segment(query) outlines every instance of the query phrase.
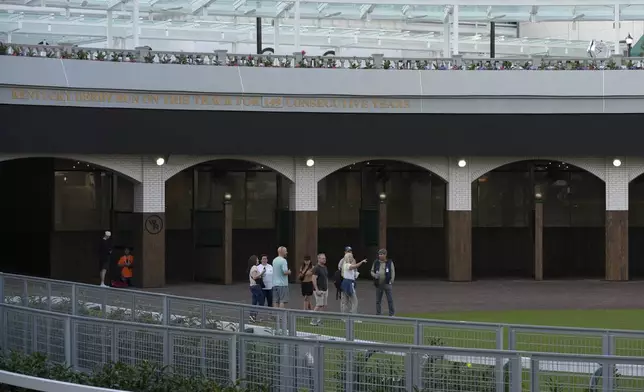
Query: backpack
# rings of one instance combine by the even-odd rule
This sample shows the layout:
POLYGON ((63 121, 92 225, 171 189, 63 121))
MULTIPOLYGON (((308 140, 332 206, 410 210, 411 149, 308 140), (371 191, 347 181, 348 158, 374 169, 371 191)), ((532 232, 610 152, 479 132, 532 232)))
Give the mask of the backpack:
POLYGON ((339 299, 340 295, 342 291, 341 287, 343 280, 342 273, 340 269, 338 269, 334 274, 334 284, 337 290, 336 293, 336 299, 339 299))

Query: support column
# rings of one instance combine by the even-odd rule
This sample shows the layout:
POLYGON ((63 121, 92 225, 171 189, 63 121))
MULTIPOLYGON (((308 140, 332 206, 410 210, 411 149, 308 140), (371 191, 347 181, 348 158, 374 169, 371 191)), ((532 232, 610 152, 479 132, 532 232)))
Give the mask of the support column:
POLYGON ((540 188, 535 188, 535 204, 534 227, 534 276, 535 280, 539 281, 543 280, 543 199, 543 195, 540 188))
POLYGON ((453 46, 452 44, 453 50, 453 55, 459 55, 459 26, 460 22, 459 17, 459 6, 454 4, 452 14, 452 26, 453 46))
POLYGON ((450 158, 449 167, 448 197, 445 226, 447 262, 448 280, 456 282, 472 281, 472 256, 471 252, 472 234, 471 203, 471 186, 469 164, 459 168, 457 159, 450 158))
POLYGON ((274 50, 274 54, 277 55, 280 53, 280 20, 279 18, 275 18, 273 24, 274 42, 273 46, 274 50))
POLYGON ((620 5, 615 3, 614 8, 614 25, 615 37, 613 53, 615 55, 620 55, 622 54, 620 50, 620 43, 619 43, 622 38, 621 36, 620 38, 620 5))
POLYGON ((112 10, 108 10, 107 13, 107 17, 106 38, 106 48, 109 49, 113 48, 113 14, 112 10))
POLYGON ((294 21, 294 45, 295 51, 299 51, 301 50, 300 45, 300 25, 301 21, 300 8, 300 0, 295 0, 294 21))
POLYGON ((628 165, 622 160, 621 165, 617 167, 613 165, 613 159, 611 158, 606 160, 606 214, 605 229, 606 265, 605 278, 609 281, 629 281, 628 230, 628 194, 629 178, 627 169, 628 165))
POLYGON ((444 37, 444 43, 443 56, 441 57, 448 58, 451 56, 451 14, 447 16, 447 19, 443 25, 444 29, 443 35, 444 37))
POLYGON ((307 167, 303 158, 295 158, 295 182, 291 185, 290 204, 293 215, 294 228, 293 233, 294 238, 292 242, 294 249, 289 250, 289 267, 293 270, 302 262, 305 255, 310 255, 314 261, 318 251, 318 214, 317 210, 318 206, 318 191, 317 182, 315 178, 315 166, 307 167))
POLYGON ((223 225, 224 228, 223 233, 223 246, 224 266, 223 276, 225 285, 229 285, 233 283, 233 268, 232 253, 233 231, 233 207, 231 202, 232 196, 228 193, 224 194, 223 217, 224 220, 223 225))
POLYGON ((386 198, 387 196, 384 192, 379 195, 380 202, 379 205, 379 211, 378 220, 379 218, 378 245, 379 249, 387 249, 387 207, 386 198))
POLYGON ((133 7, 132 18, 133 34, 132 32, 133 40, 133 47, 136 48, 139 46, 139 38, 140 34, 139 29, 140 24, 139 21, 139 0, 133 0, 132 5, 133 7))
POLYGON ((144 288, 159 287, 165 285, 165 258, 166 254, 165 241, 165 184, 162 166, 157 166, 154 161, 154 157, 144 157, 142 162, 143 172, 142 183, 135 186, 134 195, 133 245, 135 284, 144 288))

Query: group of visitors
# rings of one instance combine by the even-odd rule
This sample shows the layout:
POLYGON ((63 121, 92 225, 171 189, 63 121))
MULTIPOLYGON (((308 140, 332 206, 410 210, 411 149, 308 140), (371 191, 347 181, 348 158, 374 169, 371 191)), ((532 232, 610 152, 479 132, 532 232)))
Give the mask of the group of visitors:
MULTIPOLYGON (((253 305, 285 308, 290 301, 289 280, 291 274, 286 257, 288 253, 286 247, 279 247, 277 251, 278 255, 269 264, 267 255, 263 254, 259 259, 255 254, 249 258, 249 282, 253 305)), ((329 276, 326 257, 325 253, 318 253, 315 265, 309 256, 305 256, 297 274, 300 283, 304 310, 319 312, 324 310, 328 307, 329 276)), ((358 301, 356 280, 360 274, 359 269, 367 260, 356 262, 351 246, 347 246, 344 250, 344 257, 340 260, 337 271, 333 278, 337 291, 336 299, 340 299, 341 313, 358 313, 358 301)), ((387 249, 379 249, 378 254, 378 259, 374 261, 370 273, 376 288, 376 314, 380 315, 382 311, 381 305, 383 294, 386 295, 389 315, 393 316, 395 312, 392 291, 392 285, 395 279, 395 269, 393 261, 387 257, 387 249)), ((319 325, 322 321, 318 318, 311 321, 311 325, 319 325)), ((255 311, 251 316, 251 321, 255 321, 257 315, 255 311)))

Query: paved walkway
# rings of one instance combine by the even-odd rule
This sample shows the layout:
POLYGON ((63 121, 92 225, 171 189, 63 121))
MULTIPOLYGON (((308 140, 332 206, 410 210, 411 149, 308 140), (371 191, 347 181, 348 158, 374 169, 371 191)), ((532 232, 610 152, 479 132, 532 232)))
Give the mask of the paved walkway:
MULTIPOLYGON (((592 280, 566 281, 549 281, 537 282, 529 280, 485 280, 468 283, 453 283, 442 281, 424 280, 426 281, 397 281, 394 288, 394 296, 397 314, 449 311, 534 309, 615 309, 644 308, 644 281, 624 282, 611 282, 592 280)), ((159 289, 149 290, 177 295, 234 302, 250 303, 250 294, 247 284, 228 285, 194 284, 172 285, 159 289)), ((360 302, 359 312, 370 314, 375 313, 375 291, 372 283, 366 280, 359 281, 357 290, 360 302)), ((290 308, 300 308, 302 303, 299 285, 293 284, 290 289, 291 299, 290 308)), ((335 301, 335 288, 331 285, 329 298, 330 310, 339 312, 339 301, 335 301)), ((383 295, 383 305, 387 302, 383 295)))

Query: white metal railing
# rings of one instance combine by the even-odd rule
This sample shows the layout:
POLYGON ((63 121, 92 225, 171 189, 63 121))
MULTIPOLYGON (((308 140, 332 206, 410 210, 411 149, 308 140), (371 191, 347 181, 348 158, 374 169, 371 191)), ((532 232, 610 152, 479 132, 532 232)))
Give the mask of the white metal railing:
POLYGON ((194 329, 83 317, 5 304, 0 304, 0 312, 3 322, 0 334, 3 351, 16 351, 28 354, 39 352, 45 354, 52 362, 69 364, 76 371, 88 371, 109 362, 121 362, 132 365, 145 361, 160 367, 168 367, 176 374, 189 377, 201 374, 223 384, 241 380, 246 384, 260 385, 271 384, 274 391, 289 392, 301 391, 322 392, 333 390, 366 392, 387 385, 390 391, 418 390, 511 392, 553 390, 571 390, 641 392, 644 382, 644 357, 599 356, 423 346, 333 341, 278 335, 274 336, 206 329, 194 329))
POLYGON ((88 386, 35 377, 27 375, 19 374, 0 370, 0 384, 5 384, 30 390, 46 392, 123 392, 118 390, 88 386))
POLYGON ((367 57, 319 56, 310 56, 303 52, 290 55, 280 54, 230 54, 225 50, 206 52, 155 51, 150 49, 142 48, 131 50, 124 49, 84 48, 71 46, 28 45, 20 44, 0 45, 0 55, 6 55, 64 59, 161 64, 180 64, 189 65, 299 68, 381 69, 402 70, 628 70, 637 70, 644 69, 644 58, 616 56, 609 58, 533 56, 504 57, 500 58, 466 58, 459 56, 444 58, 421 58, 387 57, 377 53, 367 57))
POLYGON ((92 285, 0 273, 0 293, 4 302, 20 306, 95 318, 119 320, 148 324, 178 326, 194 329, 212 329, 232 331, 250 331, 263 334, 281 333, 296 337, 314 337, 327 340, 384 343, 388 344, 435 345, 476 349, 507 349, 525 351, 593 355, 644 356, 644 332, 640 331, 541 326, 419 319, 319 312, 314 313, 302 310, 259 307, 245 304, 201 299, 124 289, 107 289, 92 285), (313 318, 322 320, 321 326, 310 325, 313 318), (508 336, 507 344, 503 337, 508 336), (252 322, 250 316, 256 316, 252 322))

